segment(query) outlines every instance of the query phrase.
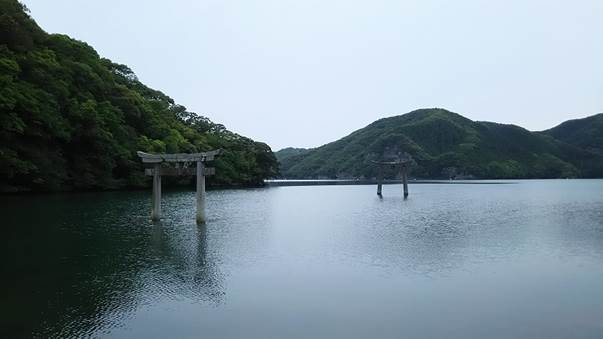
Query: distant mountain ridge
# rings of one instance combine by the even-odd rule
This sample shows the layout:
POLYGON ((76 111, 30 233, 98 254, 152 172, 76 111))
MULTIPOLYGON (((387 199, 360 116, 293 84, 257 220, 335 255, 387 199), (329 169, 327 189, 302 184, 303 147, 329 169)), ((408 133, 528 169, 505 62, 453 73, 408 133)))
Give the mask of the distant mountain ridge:
POLYGON ((551 136, 556 139, 586 150, 597 153, 603 154, 603 112, 586 118, 570 120, 563 123, 551 129, 544 131, 543 133, 551 136))
MULTIPOLYGON (((415 178, 442 178, 459 177, 482 178, 550 178, 587 177, 603 177, 603 143, 601 137, 603 133, 603 115, 570 121, 544 132, 532 132, 518 126, 487 122, 473 121, 459 114, 438 108, 417 110, 401 115, 380 119, 338 140, 313 149, 299 149, 287 148, 277 152, 282 178, 372 178, 376 176, 376 167, 371 163, 387 154, 409 153, 416 163, 412 173, 415 178)), ((390 171, 387 176, 395 177, 397 173, 390 171)))

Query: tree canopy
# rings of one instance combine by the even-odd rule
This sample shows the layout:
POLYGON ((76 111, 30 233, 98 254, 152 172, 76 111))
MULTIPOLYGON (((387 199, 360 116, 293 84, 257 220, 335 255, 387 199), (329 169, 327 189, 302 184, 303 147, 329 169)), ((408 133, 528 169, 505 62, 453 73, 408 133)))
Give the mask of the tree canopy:
MULTIPOLYGON (((341 139, 314 149, 285 149, 275 153, 281 164, 282 175, 287 178, 375 178, 377 169, 371 161, 380 159, 385 154, 409 153, 416 163, 411 175, 421 178, 448 178, 453 177, 476 178, 557 178, 580 177, 603 177, 603 156, 600 139, 603 134, 603 125, 593 123, 600 122, 601 115, 585 121, 576 121, 542 133, 531 132, 518 126, 472 121, 458 114, 442 109, 421 109, 402 115, 381 119, 341 139)), ((389 177, 396 176, 396 172, 391 170, 389 177)))
POLYGON ((49 34, 43 31, 28 14, 27 8, 16 0, 0 0, 0 191, 35 191, 110 189, 145 185, 146 181, 136 151, 177 153, 203 151, 220 148, 226 152, 215 162, 216 174, 209 182, 214 185, 255 185, 263 183, 263 179, 276 175, 278 168, 276 160, 269 146, 234 133, 204 117, 188 111, 165 94, 142 84, 128 66, 115 63, 101 56, 88 44, 60 34, 49 34))

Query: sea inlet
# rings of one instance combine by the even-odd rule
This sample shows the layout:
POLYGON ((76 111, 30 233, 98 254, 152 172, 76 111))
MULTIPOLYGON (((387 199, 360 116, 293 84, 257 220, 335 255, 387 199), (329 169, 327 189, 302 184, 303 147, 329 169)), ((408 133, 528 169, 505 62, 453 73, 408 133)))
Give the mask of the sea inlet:
POLYGON ((403 199, 400 185, 385 185, 382 199, 376 195, 375 186, 300 186, 208 191, 206 224, 196 225, 194 191, 164 191, 162 221, 151 222, 149 191, 15 196, 0 197, 3 226, 0 335, 5 338, 21 337, 200 338, 603 338, 603 180, 512 181, 505 185, 446 185, 435 183, 412 185, 409 199, 403 199))

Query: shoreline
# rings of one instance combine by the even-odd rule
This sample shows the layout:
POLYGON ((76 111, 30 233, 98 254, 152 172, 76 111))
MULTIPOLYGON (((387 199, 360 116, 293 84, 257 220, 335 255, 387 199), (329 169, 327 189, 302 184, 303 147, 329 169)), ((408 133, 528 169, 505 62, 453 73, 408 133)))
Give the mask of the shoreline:
MULTIPOLYGON (((377 185, 378 183, 376 179, 365 179, 361 180, 351 179, 280 179, 278 180, 265 180, 264 182, 267 187, 298 186, 315 186, 338 185, 377 185)), ((474 180, 420 180, 409 180, 407 184, 474 184, 481 185, 485 184, 489 185, 494 184, 515 184, 517 179, 508 179, 474 180)), ((393 180, 385 180, 381 183, 385 185, 398 184, 402 184, 402 180, 395 179, 393 180)), ((562 179, 551 179, 554 180, 564 180, 562 179)))

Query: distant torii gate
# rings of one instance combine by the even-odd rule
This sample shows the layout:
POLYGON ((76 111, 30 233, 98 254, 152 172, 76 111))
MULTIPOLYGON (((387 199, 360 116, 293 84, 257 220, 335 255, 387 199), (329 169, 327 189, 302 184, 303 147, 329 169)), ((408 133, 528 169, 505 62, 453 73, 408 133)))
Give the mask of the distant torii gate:
POLYGON ((152 220, 159 220, 161 216, 161 176, 188 176, 196 175, 196 200, 197 206, 196 217, 197 223, 204 223, 206 219, 205 216, 205 176, 215 175, 215 168, 209 168, 205 167, 205 162, 212 161, 221 153, 221 150, 213 150, 213 151, 189 154, 182 153, 176 154, 151 154, 143 152, 136 152, 146 166, 152 165, 152 168, 145 169, 145 174, 153 177, 152 209, 151 216, 152 220), (163 162, 168 163, 176 163, 176 167, 162 167, 163 162), (187 163, 196 163, 196 168, 191 167, 187 167, 187 163))
POLYGON ((377 180, 377 195, 382 196, 382 188, 384 177, 384 170, 386 166, 398 167, 399 169, 403 185, 403 190, 404 198, 407 198, 409 194, 408 187, 408 168, 412 160, 406 159, 401 160, 391 161, 372 161, 379 166, 379 170, 377 180))

